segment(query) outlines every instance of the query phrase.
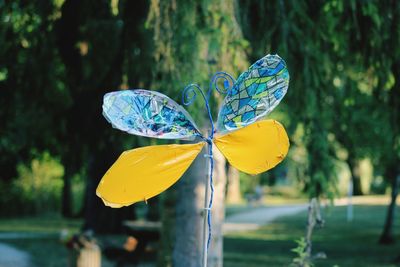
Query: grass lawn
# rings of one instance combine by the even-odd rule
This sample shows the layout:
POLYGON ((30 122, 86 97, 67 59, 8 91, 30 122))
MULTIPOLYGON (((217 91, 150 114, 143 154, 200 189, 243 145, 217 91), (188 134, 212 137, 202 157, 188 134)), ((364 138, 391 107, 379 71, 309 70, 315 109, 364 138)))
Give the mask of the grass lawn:
MULTIPOLYGON (((391 263, 400 253, 400 243, 390 246, 382 246, 377 244, 377 240, 381 232, 386 212, 386 206, 363 203, 354 207, 354 222, 346 222, 346 207, 327 208, 323 210, 323 215, 326 222, 325 227, 314 231, 313 240, 313 252, 325 252, 328 258, 316 261, 314 266, 344 267, 348 266, 361 267, 380 266, 378 267, 400 266, 391 263)), ((290 251, 296 245, 294 240, 304 236, 307 214, 304 212, 298 215, 280 218, 267 226, 255 231, 235 233, 227 235, 224 240, 224 267, 288 266, 295 254, 290 251)), ((0 220, 0 232, 20 232, 45 234, 36 238, 0 239, 1 243, 7 243, 30 253, 36 266, 55 267, 67 266, 68 252, 59 240, 60 229, 67 229, 72 232, 77 232, 81 224, 80 220, 70 220, 46 218, 35 218, 33 219, 12 219, 0 220)), ((400 220, 396 220, 394 227, 396 233, 399 233, 400 220)), ((105 261, 103 267, 113 265, 105 261)), ((396 238, 400 240, 400 234, 396 238)))
POLYGON ((37 266, 55 267, 68 266, 68 251, 60 240, 60 232, 62 229, 70 231, 72 233, 78 232, 79 228, 81 225, 81 220, 69 220, 61 218, 56 218, 49 216, 50 217, 30 218, 0 219, 0 237, 2 233, 20 233, 22 238, 12 238, 0 239, 0 242, 9 244, 15 247, 28 252, 31 256, 33 263, 37 266))
POLYGON ((6 219, 0 219, 0 232, 19 232, 28 233, 51 234, 59 234, 62 229, 65 229, 73 232, 77 232, 81 226, 83 220, 77 219, 66 219, 56 216, 51 216, 47 217, 22 218, 6 219))
MULTIPOLYGON (((327 258, 315 261, 315 266, 364 267, 380 267, 399 266, 392 263, 393 259, 400 255, 400 245, 383 246, 376 243, 381 232, 387 206, 357 205, 354 208, 354 219, 351 223, 346 221, 346 207, 331 207, 323 210, 323 215, 326 222, 324 228, 315 230, 313 237, 313 252, 326 252, 327 258)), ((296 246, 294 240, 304 236, 307 214, 304 212, 298 215, 280 218, 272 223, 256 231, 229 234, 224 240, 224 266, 229 267, 280 266, 288 266, 295 254, 289 250, 296 246)), ((398 219, 394 226, 395 231, 399 228, 400 224, 398 219)))

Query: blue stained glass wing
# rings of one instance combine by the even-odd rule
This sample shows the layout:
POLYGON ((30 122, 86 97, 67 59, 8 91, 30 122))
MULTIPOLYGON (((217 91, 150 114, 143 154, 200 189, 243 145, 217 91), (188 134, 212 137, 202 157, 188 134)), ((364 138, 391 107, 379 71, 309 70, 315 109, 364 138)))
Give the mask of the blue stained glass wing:
POLYGON ((280 102, 286 93, 289 85, 289 74, 284 60, 277 55, 267 55, 253 64, 247 71, 241 74, 225 98, 222 106, 218 115, 217 128, 219 132, 231 131, 245 126, 254 122, 270 113, 280 102))
POLYGON ((200 132, 196 126, 193 120, 183 107, 178 104, 168 97, 160 93, 146 90, 139 89, 137 90, 125 90, 107 93, 104 97, 103 102, 103 116, 111 123, 113 127, 132 134, 149 137, 168 139, 193 139, 197 136, 201 136, 200 132))

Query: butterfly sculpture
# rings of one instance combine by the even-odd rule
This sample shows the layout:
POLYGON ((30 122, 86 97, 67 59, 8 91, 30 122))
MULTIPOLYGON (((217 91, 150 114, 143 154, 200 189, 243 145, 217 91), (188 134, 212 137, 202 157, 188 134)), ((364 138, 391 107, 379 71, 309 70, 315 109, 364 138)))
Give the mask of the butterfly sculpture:
POLYGON ((196 89, 200 92, 205 101, 212 129, 209 136, 204 136, 186 110, 171 99, 158 92, 139 89, 135 90, 125 90, 108 93, 104 96, 103 109, 103 114, 113 127, 132 134, 155 138, 189 140, 198 142, 186 144, 176 144, 160 145, 143 147, 123 152, 117 160, 106 173, 99 184, 96 192, 106 205, 114 208, 130 205, 136 202, 144 201, 161 193, 174 184, 185 172, 206 144, 208 144, 208 154, 213 165, 212 152, 213 142, 231 164, 239 170, 249 174, 259 174, 272 168, 282 161, 288 153, 289 143, 287 133, 281 124, 274 120, 261 120, 278 105, 286 93, 289 85, 289 75, 285 62, 277 55, 267 55, 253 64, 249 69, 240 75, 237 81, 225 73, 215 76, 212 82, 219 92, 224 91, 218 87, 217 79, 223 77, 226 95, 219 113, 215 128, 208 103, 211 87, 206 96, 198 85, 192 84, 184 90, 184 104, 188 104, 189 93, 196 97, 196 89))

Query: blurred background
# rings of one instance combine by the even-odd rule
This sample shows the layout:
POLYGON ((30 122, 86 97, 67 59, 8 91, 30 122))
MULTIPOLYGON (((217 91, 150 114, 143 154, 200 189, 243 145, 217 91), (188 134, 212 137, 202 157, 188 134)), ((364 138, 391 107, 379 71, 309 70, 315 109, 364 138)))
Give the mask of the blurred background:
MULTIPOLYGON (((266 173, 254 177, 240 173, 220 158, 217 167, 213 241, 208 265, 234 267, 271 266, 397 266, 400 258, 399 245, 393 242, 399 237, 396 200, 400 179, 400 1, 384 1, 328 0, 324 1, 184 0, 98 0, 0 1, 0 266, 73 266, 86 242, 95 243, 103 253, 102 266, 114 266, 121 258, 127 265, 138 260, 140 266, 200 266, 201 248, 201 209, 204 199, 204 158, 198 159, 181 180, 166 192, 148 201, 120 209, 107 208, 95 194, 98 182, 122 151, 142 146, 166 143, 130 135, 112 128, 102 115, 102 98, 105 93, 121 89, 145 88, 158 91, 181 103, 181 90, 189 83, 196 82, 206 89, 214 72, 225 71, 236 77, 258 59, 267 54, 278 54, 286 61, 291 78, 287 95, 270 117, 279 120, 287 129, 291 144, 289 155, 281 165, 266 173), (125 255, 130 234, 146 245, 141 253, 125 255), (119 254, 109 248, 122 248, 124 255, 119 254), (138 222, 154 222, 143 228, 138 222)), ((200 100, 187 109, 202 128, 207 127, 206 112, 200 100)), ((223 96, 215 93, 210 101, 215 119, 223 96)))

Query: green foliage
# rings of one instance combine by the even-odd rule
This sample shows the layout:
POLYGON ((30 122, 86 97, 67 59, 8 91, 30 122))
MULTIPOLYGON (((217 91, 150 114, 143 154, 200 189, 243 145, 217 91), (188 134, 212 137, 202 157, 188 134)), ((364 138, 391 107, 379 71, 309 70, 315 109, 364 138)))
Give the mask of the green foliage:
MULTIPOLYGON (((290 178, 296 178, 308 196, 333 196, 337 191, 337 161, 371 159, 376 175, 384 177, 389 165, 397 167, 400 157, 399 94, 400 60, 400 3, 394 2, 333 0, 312 2, 289 0, 266 3, 255 0, 227 1, 191 0, 149 1, 108 0, 99 2, 89 1, 54 0, 44 2, 0 1, 0 119, 3 123, 0 132, 1 203, 6 203, 18 173, 31 171, 32 151, 44 152, 59 157, 66 171, 65 180, 70 179, 75 202, 83 200, 83 180, 96 184, 107 168, 122 150, 146 144, 150 141, 135 138, 111 129, 101 115, 101 101, 103 93, 120 88, 145 88, 161 91, 181 103, 180 94, 185 85, 195 82, 207 90, 209 79, 215 71, 225 70, 236 76, 252 62, 268 53, 278 53, 286 60, 291 76, 289 92, 273 116, 284 122, 288 130, 292 145, 286 165, 290 178), (88 179, 73 177, 83 171, 88 179), (16 166, 30 166, 25 169, 16 166)), ((202 127, 206 113, 200 100, 188 109, 202 127)), ((255 183, 269 181, 273 175, 243 178, 244 191, 250 192, 255 183)), ((214 93, 210 103, 215 116, 222 97, 214 93)), ((379 190, 384 192, 384 184, 380 183, 379 190)), ((82 206, 74 203, 75 212, 82 206)))
POLYGON ((20 206, 20 208, 26 212, 37 214, 45 212, 56 212, 59 210, 61 203, 61 195, 63 184, 62 178, 64 174, 64 169, 58 160, 51 157, 48 153, 44 153, 44 154, 32 160, 30 165, 19 164, 17 168, 18 176, 12 183, 12 188, 19 200, 15 200, 20 206))
MULTIPOLYGON (((123 87, 145 88, 152 76, 147 74, 153 63, 150 59, 151 49, 149 34, 144 31, 144 22, 147 11, 147 4, 143 1, 133 3, 129 1, 88 1, 54 0, 53 1, 24 3, 17 1, 0 3, 0 55, 2 59, 0 63, 0 118, 3 123, 0 136, 0 166, 1 172, 0 179, 7 188, 11 187, 12 181, 18 174, 17 166, 30 164, 33 150, 39 153, 46 151, 58 157, 65 168, 66 180, 63 200, 64 214, 70 216, 72 205, 74 211, 81 210, 83 198, 83 183, 87 181, 97 183, 106 169, 124 148, 131 148, 138 144, 137 139, 113 130, 101 115, 101 101, 104 93, 123 87), (85 173, 86 177, 73 178, 81 172, 85 173), (68 199, 68 192, 76 195, 68 199)), ((95 192, 88 194, 95 198, 95 192)))
MULTIPOLYGON (((398 3, 344 1, 304 2, 287 0, 274 2, 267 4, 256 1, 240 1, 240 22, 246 39, 250 40, 252 49, 251 58, 258 58, 266 52, 278 53, 286 60, 291 76, 291 83, 285 102, 285 107, 290 119, 286 125, 295 146, 305 149, 306 160, 294 158, 300 172, 298 177, 306 191, 311 197, 323 195, 331 197, 336 193, 337 174, 335 172, 336 149, 340 146, 348 151, 348 159, 356 161, 366 157, 371 158, 377 169, 385 169, 389 162, 396 160, 394 147, 399 134, 398 121, 399 104, 393 100, 399 97, 396 83, 393 83, 393 72, 398 69, 399 53, 394 53, 400 42, 399 14, 400 10, 398 3)), ((292 153, 291 157, 297 157, 296 153, 292 153)))
MULTIPOLYGON (((243 39, 240 28, 235 19, 233 2, 219 1, 157 1, 152 1, 147 22, 147 27, 152 30, 155 47, 153 54, 156 63, 153 69, 153 77, 152 88, 166 94, 181 103, 181 93, 183 88, 190 83, 198 83, 206 92, 212 75, 217 71, 223 70, 235 75, 246 68, 248 64, 244 51, 249 44, 243 39)), ((200 125, 204 124, 206 113, 202 100, 197 99, 193 106, 187 107, 200 125)), ((215 116, 218 106, 212 98, 212 109, 215 116)), ((221 96, 215 93, 215 97, 220 100, 221 96)))
POLYGON ((3 122, 0 144, 1 155, 0 161, 3 171, 0 176, 5 179, 9 179, 16 174, 15 169, 17 161, 29 162, 31 149, 43 150, 47 149, 53 152, 59 152, 57 136, 62 125, 53 125, 61 112, 71 104, 70 94, 65 90, 64 73, 65 68, 61 63, 55 49, 55 39, 52 33, 54 23, 57 18, 56 14, 60 10, 50 1, 39 4, 31 3, 23 4, 18 2, 2 3, 0 10, 1 25, 0 38, 0 55, 1 59, 0 68, 3 74, 0 83, 2 94, 0 101, 0 118, 3 122))
POLYGON ((29 165, 18 164, 17 169, 18 176, 10 182, 0 182, 0 208, 2 211, 2 215, 29 215, 49 213, 55 213, 59 212, 61 204, 61 193, 62 193, 64 169, 59 160, 52 157, 46 152, 32 159, 29 165))
POLYGON ((295 240, 297 247, 290 250, 296 254, 296 256, 293 260, 292 264, 289 266, 296 267, 313 267, 314 265, 309 257, 307 251, 306 253, 307 243, 304 237, 301 238, 296 240, 295 240))

